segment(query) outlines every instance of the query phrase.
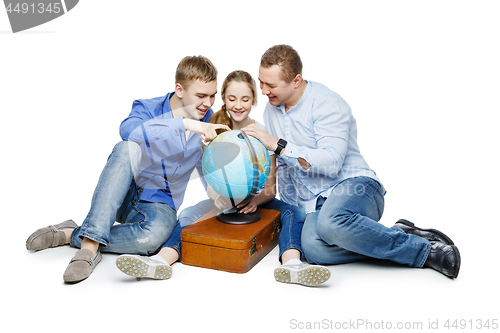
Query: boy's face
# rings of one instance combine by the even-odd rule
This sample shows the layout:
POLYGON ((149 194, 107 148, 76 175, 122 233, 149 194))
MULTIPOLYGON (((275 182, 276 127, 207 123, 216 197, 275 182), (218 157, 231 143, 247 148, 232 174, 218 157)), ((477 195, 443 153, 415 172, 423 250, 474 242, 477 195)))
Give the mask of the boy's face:
POLYGON ((215 101, 215 96, 217 92, 217 81, 205 82, 199 80, 195 80, 190 83, 187 89, 182 89, 182 96, 181 101, 185 111, 186 111, 191 118, 196 119, 203 119, 209 109, 211 108, 215 101))
POLYGON ((262 91, 262 94, 267 96, 271 105, 276 106, 280 105, 285 104, 290 101, 294 91, 294 81, 288 83, 282 80, 282 69, 278 65, 274 65, 267 68, 261 66, 259 69, 259 75, 260 87, 262 91))

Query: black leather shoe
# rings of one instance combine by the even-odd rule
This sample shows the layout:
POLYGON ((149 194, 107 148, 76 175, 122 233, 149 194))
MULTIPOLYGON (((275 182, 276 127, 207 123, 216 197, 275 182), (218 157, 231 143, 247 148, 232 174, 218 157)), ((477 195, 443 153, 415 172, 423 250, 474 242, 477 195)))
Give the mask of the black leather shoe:
POLYGON ((435 241, 431 241, 431 249, 426 261, 424 264, 424 267, 432 268, 449 277, 453 279, 457 277, 458 275, 461 263, 461 258, 458 249, 455 245, 448 245, 435 241))
POLYGON ((441 232, 435 229, 424 229, 416 227, 413 223, 405 219, 401 219, 396 222, 395 226, 399 227, 401 229, 407 234, 412 234, 421 237, 430 241, 437 241, 447 245, 454 245, 454 243, 448 236, 441 232))

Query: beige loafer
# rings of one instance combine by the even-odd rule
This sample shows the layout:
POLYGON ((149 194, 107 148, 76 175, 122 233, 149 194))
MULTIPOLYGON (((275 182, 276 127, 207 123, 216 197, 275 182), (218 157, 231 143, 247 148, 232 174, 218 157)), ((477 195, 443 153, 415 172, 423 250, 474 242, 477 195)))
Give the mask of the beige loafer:
POLYGON ((26 242, 26 246, 27 250, 32 251, 37 251, 59 246, 64 245, 66 241, 66 234, 60 229, 69 228, 78 228, 77 224, 72 220, 68 220, 61 223, 55 225, 51 225, 47 227, 39 229, 29 236, 26 242))
POLYGON ((63 275, 64 281, 68 283, 76 283, 84 280, 90 276, 94 269, 101 260, 102 256, 99 250, 94 257, 93 252, 87 249, 80 249, 75 255, 70 262, 66 270, 63 275))

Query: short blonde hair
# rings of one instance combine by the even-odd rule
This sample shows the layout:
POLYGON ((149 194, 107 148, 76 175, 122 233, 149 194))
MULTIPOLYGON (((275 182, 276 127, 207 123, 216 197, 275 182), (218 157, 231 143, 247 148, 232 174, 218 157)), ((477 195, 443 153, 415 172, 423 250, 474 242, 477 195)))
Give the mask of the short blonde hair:
POLYGON ((295 49, 288 45, 280 44, 282 45, 276 45, 270 48, 263 54, 261 58, 261 62, 260 66, 266 68, 272 67, 274 65, 278 65, 282 70, 282 75, 281 79, 288 83, 293 81, 297 74, 302 75, 302 62, 298 53, 295 49))
POLYGON ((200 80, 207 83, 216 80, 218 72, 216 68, 209 59, 203 56, 187 56, 181 60, 177 67, 175 77, 176 84, 178 83, 182 85, 184 89, 187 89, 191 82, 196 80, 200 80))

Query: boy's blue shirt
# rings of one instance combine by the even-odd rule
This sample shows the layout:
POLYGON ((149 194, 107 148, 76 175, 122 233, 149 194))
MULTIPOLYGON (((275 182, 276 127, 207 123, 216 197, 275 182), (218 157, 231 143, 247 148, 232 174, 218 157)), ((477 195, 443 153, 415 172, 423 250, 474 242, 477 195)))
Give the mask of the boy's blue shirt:
MULTIPOLYGON (((201 165, 201 158, 203 153, 201 149, 201 140, 198 134, 191 132, 187 141, 185 134, 186 130, 181 117, 174 118, 170 107, 169 100, 173 94, 172 92, 162 97, 134 100, 130 115, 120 124, 120 134, 123 140, 133 141, 141 145, 142 157, 136 184, 143 189, 140 199, 144 201, 164 203, 177 210, 182 203, 187 185, 193 171, 197 169, 205 189, 207 184, 203 176, 201 165)), ((210 108, 202 121, 207 123, 214 112, 210 108)))

